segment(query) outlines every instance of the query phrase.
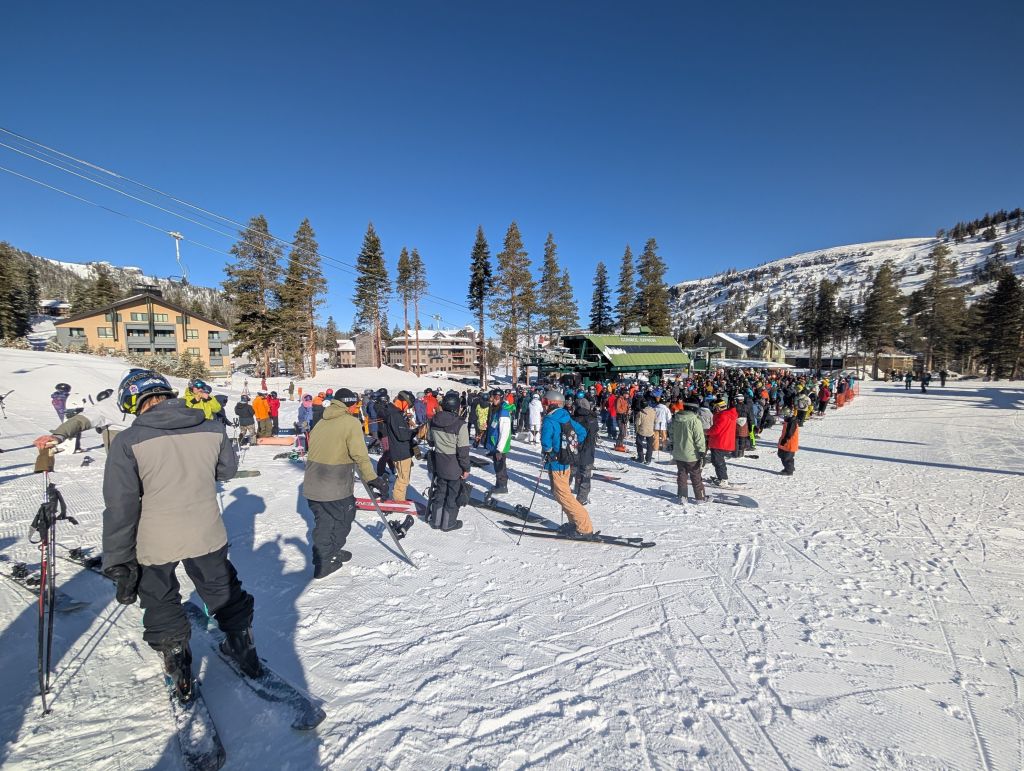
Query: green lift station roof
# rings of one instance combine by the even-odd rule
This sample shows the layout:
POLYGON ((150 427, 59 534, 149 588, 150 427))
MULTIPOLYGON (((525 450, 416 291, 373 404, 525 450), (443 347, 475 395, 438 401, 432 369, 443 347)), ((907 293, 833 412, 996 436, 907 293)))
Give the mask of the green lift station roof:
POLYGON ((640 335, 631 334, 623 335, 603 335, 583 334, 563 337, 561 342, 573 353, 581 358, 593 358, 596 349, 607 366, 620 371, 660 370, 686 367, 690 360, 688 355, 683 351, 675 339, 670 336, 640 335))

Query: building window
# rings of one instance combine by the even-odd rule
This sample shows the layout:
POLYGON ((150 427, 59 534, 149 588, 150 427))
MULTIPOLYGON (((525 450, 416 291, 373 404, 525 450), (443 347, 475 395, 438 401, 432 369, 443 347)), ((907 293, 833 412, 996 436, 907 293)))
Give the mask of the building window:
POLYGON ((141 313, 131 312, 130 315, 130 321, 148 321, 148 313, 141 313))
POLYGON ((75 338, 84 339, 86 336, 84 328, 68 328, 68 334, 70 338, 75 338))
POLYGON ((168 322, 169 318, 168 314, 164 313, 153 313, 153 320, 156 322, 168 322))
POLYGON ((208 340, 210 341, 221 340, 220 332, 216 331, 209 331, 208 334, 208 340))
POLYGON ((197 340, 199 337, 199 331, 195 329, 188 329, 186 335, 186 340, 197 340))
POLYGON ((158 354, 165 353, 176 353, 176 347, 170 347, 156 346, 153 351, 158 354))
POLYGON ((105 321, 109 322, 113 321, 113 313, 106 313, 105 316, 105 321))
POLYGON ((199 356, 200 354, 200 349, 197 347, 190 347, 186 350, 192 355, 195 356, 199 356))
POLYGON ((112 327, 99 327, 97 330, 98 337, 103 338, 108 338, 113 337, 113 331, 112 327))

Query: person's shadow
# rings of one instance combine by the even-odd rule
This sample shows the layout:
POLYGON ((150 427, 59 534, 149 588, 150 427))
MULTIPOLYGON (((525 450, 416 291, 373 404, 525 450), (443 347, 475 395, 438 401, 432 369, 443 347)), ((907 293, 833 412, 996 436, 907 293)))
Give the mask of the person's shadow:
MULTIPOLYGON (((279 535, 255 547, 259 518, 267 509, 264 498, 241 486, 230 490, 223 514, 229 540, 228 554, 243 586, 256 599, 253 626, 256 646, 260 656, 272 669, 299 689, 309 693, 305 674, 297 649, 299 618, 298 601, 312 579, 311 561, 308 543, 298 538, 284 538, 279 535), (301 569, 294 570, 296 553, 301 556, 301 569)), ((226 746, 229 762, 236 761, 246 765, 259 765, 267 758, 278 758, 297 768, 317 768, 319 739, 316 732, 300 732, 291 728, 291 717, 285 710, 267 706, 260 698, 239 683, 238 677, 229 671, 212 648, 197 645, 199 635, 193 633, 193 654, 196 659, 201 655, 210 657, 203 692, 226 746), (255 723, 245 717, 253 708, 268 715, 269 719, 260 719, 258 731, 255 723), (232 745, 244 748, 244 755, 234 752, 232 745), (235 741, 229 741, 232 730, 238 731, 235 741)), ((299 494, 299 514, 311 522, 312 516, 299 494)))

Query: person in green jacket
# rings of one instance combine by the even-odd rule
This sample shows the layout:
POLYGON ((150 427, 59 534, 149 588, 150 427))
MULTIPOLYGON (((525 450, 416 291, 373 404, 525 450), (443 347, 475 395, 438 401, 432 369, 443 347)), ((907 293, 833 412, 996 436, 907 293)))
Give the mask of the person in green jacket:
POLYGON ((202 410, 206 419, 209 420, 213 419, 216 414, 222 411, 221 404, 215 399, 211 397, 212 387, 202 380, 196 379, 191 382, 188 390, 185 395, 184 400, 187 407, 202 410))
POLYGON ((377 475, 369 459, 359 416, 359 399, 350 389, 340 388, 309 435, 302 492, 313 514, 312 549, 313 577, 320 580, 338 569, 353 556, 343 548, 356 515, 355 476, 357 469, 361 479, 384 499, 388 493, 388 482, 377 475))
POLYGON ((702 460, 706 450, 706 444, 703 425, 699 416, 700 403, 695 399, 685 402, 683 409, 675 413, 669 426, 669 432, 673 446, 672 454, 677 468, 677 488, 678 504, 684 504, 687 499, 687 478, 693 486, 694 496, 698 503, 706 501, 706 497, 702 477, 702 460))

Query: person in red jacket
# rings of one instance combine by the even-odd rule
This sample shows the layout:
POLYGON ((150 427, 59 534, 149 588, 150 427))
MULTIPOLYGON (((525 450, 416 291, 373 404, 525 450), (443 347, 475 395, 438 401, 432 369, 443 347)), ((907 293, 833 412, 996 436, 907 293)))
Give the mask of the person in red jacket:
POLYGON ((819 415, 824 415, 831 398, 831 392, 826 382, 822 384, 819 389, 818 396, 818 411, 819 415))
POLYGON ((279 418, 280 401, 276 391, 271 391, 269 396, 267 398, 267 403, 269 410, 269 415, 272 422, 272 435, 277 437, 279 429, 278 416, 279 418))
POLYGON ((727 468, 725 458, 736 450, 736 427, 738 415, 736 408, 728 406, 724 398, 715 403, 712 426, 707 435, 708 445, 716 475, 715 484, 721 487, 729 487, 727 468))
POLYGON ((434 390, 428 388, 424 391, 424 395, 423 399, 426 406, 426 417, 429 422, 439 410, 440 406, 436 396, 433 391, 434 390))
POLYGON ((606 409, 608 416, 608 437, 614 440, 617 436, 618 432, 616 410, 616 396, 614 392, 610 392, 606 402, 606 409))

